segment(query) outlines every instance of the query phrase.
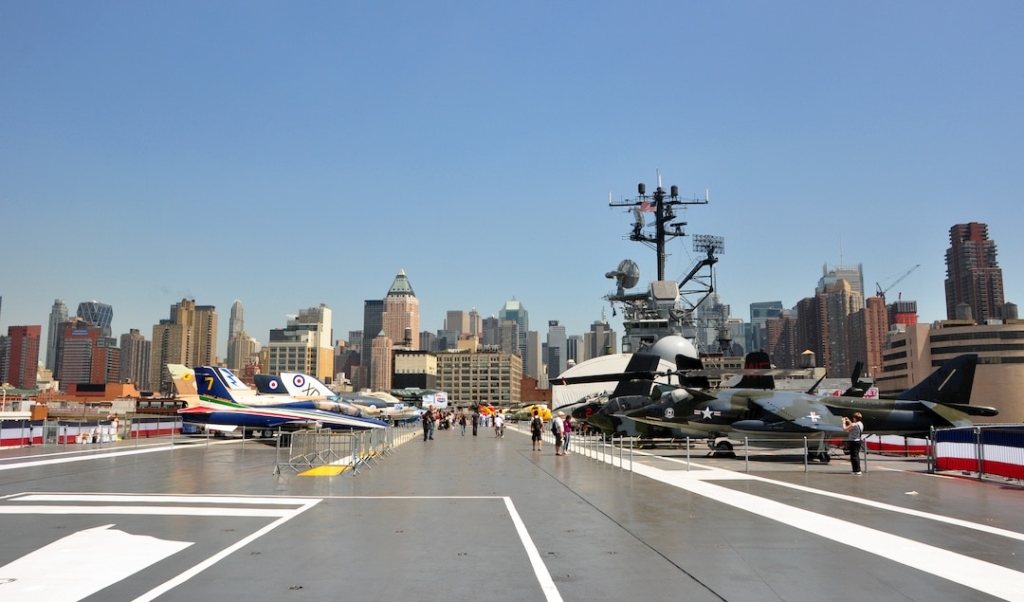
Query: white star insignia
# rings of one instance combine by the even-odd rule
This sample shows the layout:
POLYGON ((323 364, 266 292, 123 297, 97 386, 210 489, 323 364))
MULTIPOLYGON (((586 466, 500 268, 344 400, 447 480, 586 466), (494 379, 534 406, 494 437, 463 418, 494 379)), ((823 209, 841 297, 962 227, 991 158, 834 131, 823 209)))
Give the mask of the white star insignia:
POLYGON ((701 411, 703 420, 704 419, 709 419, 713 416, 713 412, 710 407, 706 407, 701 411))

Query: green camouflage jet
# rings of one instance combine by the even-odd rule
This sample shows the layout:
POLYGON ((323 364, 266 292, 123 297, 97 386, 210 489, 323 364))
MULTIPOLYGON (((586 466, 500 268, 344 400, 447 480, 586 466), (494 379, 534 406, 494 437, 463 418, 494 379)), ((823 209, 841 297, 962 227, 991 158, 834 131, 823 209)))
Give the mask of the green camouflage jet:
MULTIPOLYGON (((865 434, 891 434, 909 436, 927 435, 931 428, 972 425, 970 416, 995 416, 998 412, 995 408, 969 405, 978 355, 969 354, 950 359, 918 385, 892 398, 868 398, 848 395, 832 396, 798 392, 743 388, 726 389, 714 391, 680 387, 662 394, 657 402, 622 412, 624 418, 652 426, 681 428, 686 432, 700 432, 711 441, 721 437, 741 438, 748 437, 760 446, 797 447, 804 436, 815 446, 817 458, 827 462, 827 438, 846 438, 842 425, 842 417, 852 417, 855 412, 861 412, 865 434)), ((716 448, 720 451, 731 451, 731 445, 721 441, 716 448)))

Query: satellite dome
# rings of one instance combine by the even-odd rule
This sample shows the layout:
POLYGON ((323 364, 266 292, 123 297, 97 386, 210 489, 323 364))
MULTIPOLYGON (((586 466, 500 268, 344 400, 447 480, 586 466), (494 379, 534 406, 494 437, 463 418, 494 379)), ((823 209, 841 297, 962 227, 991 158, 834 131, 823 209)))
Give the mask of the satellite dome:
POLYGON ((697 359, 699 356, 696 347, 689 340, 677 335, 668 335, 658 340, 651 348, 651 353, 657 355, 666 360, 675 364, 676 355, 680 354, 690 358, 697 359))

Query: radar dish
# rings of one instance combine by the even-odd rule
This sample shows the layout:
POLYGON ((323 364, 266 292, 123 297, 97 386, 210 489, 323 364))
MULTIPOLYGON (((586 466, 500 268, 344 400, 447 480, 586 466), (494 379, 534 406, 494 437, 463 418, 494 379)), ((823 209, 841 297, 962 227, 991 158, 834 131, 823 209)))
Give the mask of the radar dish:
POLYGON ((640 277, 640 271, 638 265, 633 260, 627 259, 619 263, 617 270, 621 275, 621 284, 626 290, 634 287, 638 284, 640 277))
POLYGON ((615 272, 615 276, 618 286, 624 289, 630 289, 634 287, 638 284, 640 276, 640 271, 638 265, 633 260, 627 259, 620 262, 615 272))

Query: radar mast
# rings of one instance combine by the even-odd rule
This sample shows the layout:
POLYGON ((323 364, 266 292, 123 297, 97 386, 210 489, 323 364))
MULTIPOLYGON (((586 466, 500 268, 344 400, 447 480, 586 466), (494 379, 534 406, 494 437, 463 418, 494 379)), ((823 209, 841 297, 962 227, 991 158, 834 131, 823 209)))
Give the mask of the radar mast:
MULTIPOLYGON (((686 235, 684 228, 688 222, 676 220, 675 206, 709 204, 707 192, 704 199, 679 197, 678 186, 672 185, 668 191, 662 188, 660 173, 654 194, 647 195, 645 183, 638 184, 637 198, 614 202, 609 197, 609 207, 628 207, 635 219, 628 239, 645 244, 655 250, 657 262, 657 280, 650 283, 648 290, 640 292, 626 292, 639 282, 639 268, 633 260, 623 260, 615 270, 606 273, 606 277, 616 279, 617 291, 606 296, 614 308, 617 302, 622 306, 624 334, 622 340, 622 353, 633 353, 649 349, 661 338, 671 335, 681 336, 693 342, 698 349, 702 347, 694 311, 714 290, 714 266, 718 260, 716 254, 724 253, 724 238, 698 234, 694 238, 694 251, 701 254, 687 274, 683 275, 678 282, 665 278, 666 244, 669 240, 686 235), (652 214, 653 224, 646 224, 644 213, 652 214)), ((719 324, 712 327, 717 336, 719 324)))

